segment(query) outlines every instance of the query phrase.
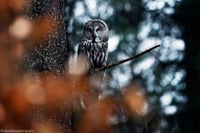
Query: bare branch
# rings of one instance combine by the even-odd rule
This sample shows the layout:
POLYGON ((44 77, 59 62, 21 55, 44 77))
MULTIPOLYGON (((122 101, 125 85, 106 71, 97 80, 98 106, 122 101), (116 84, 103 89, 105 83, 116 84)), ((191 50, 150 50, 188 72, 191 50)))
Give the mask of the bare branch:
POLYGON ((110 64, 107 65, 101 68, 95 69, 95 71, 99 71, 107 69, 121 64, 126 62, 137 58, 149 52, 158 47, 160 47, 160 45, 156 45, 156 46, 150 48, 140 53, 128 58, 114 63, 110 64))

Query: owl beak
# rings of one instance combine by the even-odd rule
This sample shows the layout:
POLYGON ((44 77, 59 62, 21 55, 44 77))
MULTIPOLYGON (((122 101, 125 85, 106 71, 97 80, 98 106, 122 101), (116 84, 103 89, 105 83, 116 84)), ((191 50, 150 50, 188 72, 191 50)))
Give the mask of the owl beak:
POLYGON ((97 42, 97 36, 94 32, 92 35, 92 41, 93 43, 97 42))

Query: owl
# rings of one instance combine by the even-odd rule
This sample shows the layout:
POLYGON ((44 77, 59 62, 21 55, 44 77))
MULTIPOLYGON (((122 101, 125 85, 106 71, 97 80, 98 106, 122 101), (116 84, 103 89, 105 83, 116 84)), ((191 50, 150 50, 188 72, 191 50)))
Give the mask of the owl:
POLYGON ((103 21, 99 19, 92 19, 85 23, 83 31, 81 36, 81 40, 78 47, 78 56, 81 56, 84 60, 84 62, 86 66, 89 73, 94 73, 94 72, 96 68, 100 68, 106 65, 107 59, 107 54, 109 34, 109 30, 107 24, 103 21))

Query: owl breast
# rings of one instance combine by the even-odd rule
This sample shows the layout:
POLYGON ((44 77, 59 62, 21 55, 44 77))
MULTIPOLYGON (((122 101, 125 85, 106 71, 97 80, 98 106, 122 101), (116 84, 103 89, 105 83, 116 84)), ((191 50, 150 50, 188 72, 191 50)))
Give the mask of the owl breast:
POLYGON ((80 55, 84 58, 85 58, 88 63, 89 71, 96 69, 94 68, 99 68, 105 66, 107 61, 107 51, 108 43, 106 42, 96 42, 86 41, 82 41, 80 45, 79 43, 78 54, 79 55, 80 55))

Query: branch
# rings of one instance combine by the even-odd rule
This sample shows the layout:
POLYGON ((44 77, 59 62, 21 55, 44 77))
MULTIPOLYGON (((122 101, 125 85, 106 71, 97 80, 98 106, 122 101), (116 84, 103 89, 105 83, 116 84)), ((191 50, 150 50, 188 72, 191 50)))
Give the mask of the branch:
POLYGON ((114 63, 106 65, 106 66, 99 68, 95 69, 95 71, 99 71, 107 69, 121 64, 126 62, 137 58, 149 52, 158 47, 160 47, 160 45, 156 45, 156 46, 150 48, 140 53, 128 58, 114 63))

